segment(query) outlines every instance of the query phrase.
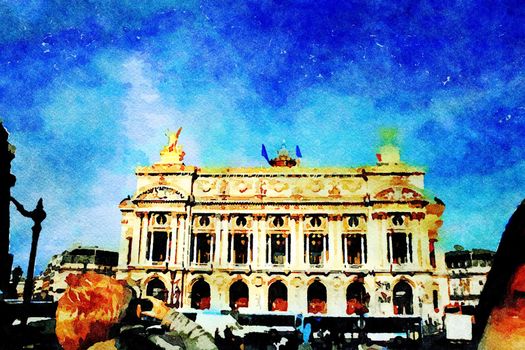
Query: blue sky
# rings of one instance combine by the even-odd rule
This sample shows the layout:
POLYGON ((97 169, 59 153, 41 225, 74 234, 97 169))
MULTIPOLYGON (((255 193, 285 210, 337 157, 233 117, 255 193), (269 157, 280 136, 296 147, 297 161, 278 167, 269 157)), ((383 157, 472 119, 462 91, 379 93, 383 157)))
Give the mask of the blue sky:
MULTIPOLYGON (((290 146, 300 144, 306 166, 356 166, 374 163, 381 127, 397 127, 404 161, 427 168, 426 187, 447 204, 440 244, 446 250, 459 243, 467 248, 496 248, 504 225, 525 194, 525 161, 522 154, 525 144, 525 7, 518 1, 369 1, 365 2, 317 1, 180 2, 156 1, 154 5, 136 5, 130 1, 85 1, 73 5, 68 1, 1 1, 0 6, 0 116, 11 133, 10 141, 18 147, 12 170, 19 180, 11 193, 29 208, 42 196, 48 213, 40 240, 37 271, 41 271, 51 256, 76 242, 117 248, 120 239, 118 201, 135 190, 134 167, 156 162, 166 129, 184 128, 181 137, 189 163, 204 166, 239 165, 265 165, 260 155, 261 142, 274 151, 284 138, 290 146)), ((30 224, 13 212, 12 247, 16 263, 25 268, 29 249, 30 224)))

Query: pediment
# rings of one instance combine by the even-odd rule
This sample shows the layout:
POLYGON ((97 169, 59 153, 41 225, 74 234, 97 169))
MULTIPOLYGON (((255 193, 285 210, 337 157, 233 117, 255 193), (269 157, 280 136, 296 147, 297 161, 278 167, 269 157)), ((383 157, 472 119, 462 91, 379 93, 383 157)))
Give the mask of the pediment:
POLYGON ((135 196, 134 200, 145 201, 179 201, 187 199, 187 195, 174 188, 165 186, 158 186, 156 187, 150 188, 142 192, 135 196))

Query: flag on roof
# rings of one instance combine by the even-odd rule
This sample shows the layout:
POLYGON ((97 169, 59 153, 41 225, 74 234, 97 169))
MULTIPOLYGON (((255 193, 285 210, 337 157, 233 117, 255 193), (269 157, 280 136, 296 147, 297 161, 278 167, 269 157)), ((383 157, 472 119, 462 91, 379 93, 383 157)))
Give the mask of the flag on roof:
POLYGON ((296 155, 298 158, 302 158, 302 155, 300 149, 298 145, 296 145, 296 155))
POLYGON ((262 146, 261 155, 265 158, 268 163, 269 161, 269 160, 268 156, 267 151, 264 144, 262 144, 262 146))

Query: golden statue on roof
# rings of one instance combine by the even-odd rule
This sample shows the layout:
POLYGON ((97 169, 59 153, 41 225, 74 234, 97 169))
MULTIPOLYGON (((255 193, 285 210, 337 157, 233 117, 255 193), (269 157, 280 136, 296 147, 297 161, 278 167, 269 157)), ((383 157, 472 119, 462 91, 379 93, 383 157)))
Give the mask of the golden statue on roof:
POLYGON ((168 137, 168 145, 164 146, 160 153, 161 159, 159 163, 164 164, 182 164, 183 158, 184 160, 185 153, 182 149, 182 145, 178 144, 178 140, 182 130, 181 126, 176 132, 172 132, 168 130, 165 135, 168 137))

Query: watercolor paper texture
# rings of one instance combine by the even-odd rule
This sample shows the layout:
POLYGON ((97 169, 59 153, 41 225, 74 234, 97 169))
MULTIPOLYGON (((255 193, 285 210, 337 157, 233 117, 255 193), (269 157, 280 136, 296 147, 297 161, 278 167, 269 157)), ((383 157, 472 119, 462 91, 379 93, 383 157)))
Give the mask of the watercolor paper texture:
MULTIPOLYGON (((230 289, 213 291, 213 285, 231 285, 237 277, 235 309, 255 301, 256 289, 265 287, 257 306, 295 314, 322 311, 331 314, 369 307, 373 316, 424 311, 425 318, 440 319, 446 305, 453 302, 443 252, 479 249, 496 251, 506 224, 525 195, 525 92, 525 11, 520 2, 438 1, 376 1, 372 2, 310 1, 187 2, 161 1, 145 5, 119 1, 68 2, 58 1, 0 1, 0 117, 16 150, 11 169, 17 180, 9 193, 28 210, 33 210, 41 197, 47 216, 42 223, 35 268, 35 277, 45 271, 53 256, 80 246, 119 252, 118 265, 136 264, 155 271, 156 276, 119 272, 117 276, 134 280, 138 293, 155 277, 166 287, 166 302, 175 303, 175 286, 183 306, 198 308, 187 289, 196 288, 204 297, 198 302, 213 309, 231 309, 230 289), (411 263, 443 270, 441 278, 404 280, 393 266, 411 263), (365 305, 348 303, 349 278, 363 283, 371 299, 365 305), (293 269, 309 273, 328 261, 344 277, 339 281, 322 269, 305 279, 294 280, 293 269), (194 266, 191 273, 174 275, 158 266, 176 266, 175 255, 194 266), (402 219, 426 233, 425 241, 409 230, 387 233, 387 225, 397 225, 402 219), (167 207, 150 205, 146 217, 138 202, 173 199, 170 216, 162 216, 167 207), (360 224, 384 238, 382 242, 354 235, 360 224), (238 267, 214 276, 211 265, 225 261, 238 267), (288 264, 275 277, 266 271, 266 264, 288 264), (383 182, 366 175, 388 168, 389 178, 383 182), (238 201, 237 209, 214 207, 213 201, 238 201), (427 204, 407 209, 397 202, 419 199, 427 204), (274 198, 260 207, 241 206, 241 202, 274 198), (396 201, 396 207, 368 206, 367 201, 396 201), (180 248, 175 245, 177 231, 189 234, 180 248), (268 163, 286 154, 296 164, 268 163), (377 264, 354 271, 352 266, 371 264, 377 244, 377 264), (370 272, 382 269, 391 276, 382 280, 370 272), (317 288, 318 298, 307 298, 307 287, 317 288), (193 208, 189 203, 196 198, 209 204, 193 208), (410 305, 395 298, 413 293, 410 305), (316 202, 316 209, 302 210, 306 201, 316 202), (196 227, 186 219, 196 209, 196 227), (130 212, 126 210, 125 198, 135 201, 130 212), (334 300, 341 297, 341 303, 323 303, 323 297, 334 300), (305 300, 302 306, 292 305, 292 299, 305 300), (127 246, 126 238, 141 239, 127 246), (209 269, 195 268, 200 264, 210 264, 209 269), (310 235, 291 241, 311 229, 310 235), (194 168, 203 176, 194 179, 194 168)), ((20 266, 26 275, 30 251, 33 222, 10 205, 10 252, 14 257, 12 267, 20 266)))

